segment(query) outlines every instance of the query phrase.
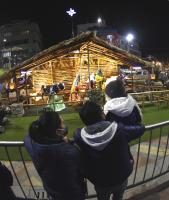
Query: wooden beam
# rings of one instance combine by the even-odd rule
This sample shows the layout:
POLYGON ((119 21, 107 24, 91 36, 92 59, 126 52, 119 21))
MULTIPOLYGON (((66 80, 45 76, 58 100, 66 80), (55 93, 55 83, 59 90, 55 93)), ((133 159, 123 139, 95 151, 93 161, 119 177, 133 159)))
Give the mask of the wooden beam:
POLYGON ((89 89, 91 89, 90 76, 90 59, 89 48, 87 48, 88 58, 88 71, 89 85, 89 89))

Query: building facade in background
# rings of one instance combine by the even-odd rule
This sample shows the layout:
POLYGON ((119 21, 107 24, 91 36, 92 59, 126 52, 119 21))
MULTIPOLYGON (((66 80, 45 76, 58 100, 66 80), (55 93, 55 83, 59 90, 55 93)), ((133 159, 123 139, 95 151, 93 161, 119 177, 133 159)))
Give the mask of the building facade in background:
POLYGON ((27 59, 33 56, 37 53, 42 50, 42 41, 41 34, 39 28, 39 26, 35 23, 29 21, 23 20, 25 21, 13 21, 12 23, 0 26, 0 67, 5 69, 6 70, 10 69, 15 66, 27 59))
POLYGON ((119 34, 118 34, 117 30, 113 29, 112 27, 108 27, 105 22, 104 20, 102 21, 99 22, 101 23, 91 23, 81 24, 77 25, 77 34, 79 34, 86 31, 91 31, 95 32, 96 36, 100 37, 108 42, 108 43, 120 48, 127 51, 132 54, 139 56, 141 56, 141 52, 139 48, 138 42, 135 40, 129 43, 126 39, 126 37, 119 34))

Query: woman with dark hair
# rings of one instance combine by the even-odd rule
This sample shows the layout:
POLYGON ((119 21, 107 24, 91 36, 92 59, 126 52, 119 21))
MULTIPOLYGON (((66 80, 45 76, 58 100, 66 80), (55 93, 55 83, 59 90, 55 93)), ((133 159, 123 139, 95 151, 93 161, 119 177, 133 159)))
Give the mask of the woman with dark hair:
POLYGON ((113 121, 120 122, 126 125, 133 125, 140 124, 142 120, 142 113, 137 103, 133 98, 132 96, 126 93, 124 85, 122 81, 120 80, 116 80, 108 83, 105 89, 106 99, 107 102, 106 103, 104 106, 104 112, 106 116, 106 120, 113 122, 113 121))
POLYGON ((29 133, 24 140, 26 149, 27 149, 38 172, 42 180, 45 189, 49 195, 54 200, 85 200, 85 190, 82 173, 81 166, 80 153, 76 146, 69 143, 66 137, 67 133, 67 130, 62 120, 57 112, 49 111, 51 112, 44 112, 39 118, 39 120, 32 122, 29 128, 29 133))

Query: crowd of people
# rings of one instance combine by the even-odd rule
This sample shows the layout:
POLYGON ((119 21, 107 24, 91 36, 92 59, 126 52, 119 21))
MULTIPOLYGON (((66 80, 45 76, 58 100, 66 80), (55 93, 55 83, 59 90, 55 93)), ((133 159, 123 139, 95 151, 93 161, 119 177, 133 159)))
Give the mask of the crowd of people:
POLYGON ((127 186, 128 178, 132 172, 133 168, 134 160, 130 151, 129 143, 130 141, 140 137, 144 132, 145 128, 142 122, 142 113, 135 100, 130 95, 126 93, 123 83, 119 79, 111 82, 107 85, 105 90, 107 103, 103 107, 91 101, 88 101, 84 103, 79 112, 79 116, 84 124, 83 128, 77 128, 74 132, 73 140, 67 139, 68 129, 65 125, 64 122, 59 113, 52 111, 47 111, 41 114, 38 120, 31 123, 28 133, 24 140, 25 146, 32 159, 34 165, 43 183, 45 189, 52 200, 84 200, 86 195, 86 188, 85 179, 87 179, 94 185, 98 200, 109 200, 111 195, 113 200, 122 200, 124 192, 127 186))

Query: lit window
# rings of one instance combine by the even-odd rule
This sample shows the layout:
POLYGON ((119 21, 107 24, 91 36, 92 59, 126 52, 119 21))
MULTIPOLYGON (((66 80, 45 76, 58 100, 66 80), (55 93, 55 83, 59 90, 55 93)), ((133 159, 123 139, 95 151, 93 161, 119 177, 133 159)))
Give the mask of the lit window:
POLYGON ((11 57, 11 52, 3 52, 3 57, 11 57))
POLYGON ((6 32, 5 34, 4 32, 4 37, 8 37, 13 35, 12 34, 11 32, 6 32))

